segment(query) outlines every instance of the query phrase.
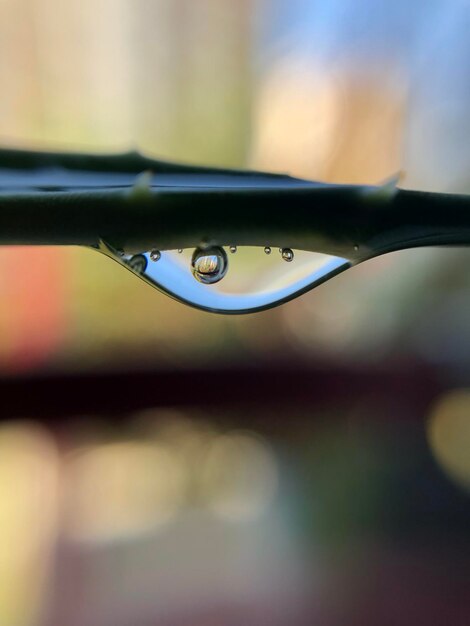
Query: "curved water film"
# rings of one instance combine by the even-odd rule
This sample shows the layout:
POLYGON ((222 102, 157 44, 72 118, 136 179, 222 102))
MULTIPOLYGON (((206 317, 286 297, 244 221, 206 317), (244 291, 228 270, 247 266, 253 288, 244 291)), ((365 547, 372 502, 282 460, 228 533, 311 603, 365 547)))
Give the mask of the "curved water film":
POLYGON ((270 308, 291 300, 351 266, 350 261, 344 258, 287 248, 240 246, 219 247, 213 246, 171 251, 148 250, 134 255, 120 254, 104 243, 100 250, 118 261, 154 287, 181 302, 203 310, 230 314, 254 312, 270 308))

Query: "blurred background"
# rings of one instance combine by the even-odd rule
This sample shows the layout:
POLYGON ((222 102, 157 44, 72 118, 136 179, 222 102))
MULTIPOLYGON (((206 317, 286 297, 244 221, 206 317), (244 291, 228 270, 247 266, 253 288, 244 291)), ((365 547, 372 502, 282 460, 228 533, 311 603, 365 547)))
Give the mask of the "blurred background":
MULTIPOLYGON (((266 313, 230 318, 197 312, 156 293, 106 258, 84 249, 2 248, 0 258, 0 625, 122 626, 242 624, 403 625, 470 624, 470 251, 463 249, 423 249, 391 254, 354 268, 294 302, 266 313)), ((184 162, 265 169, 329 182, 379 183, 399 173, 401 187, 470 193, 470 3, 466 0, 73 0, 0 0, 0 145, 8 147, 107 152, 136 148, 150 155, 184 162)))

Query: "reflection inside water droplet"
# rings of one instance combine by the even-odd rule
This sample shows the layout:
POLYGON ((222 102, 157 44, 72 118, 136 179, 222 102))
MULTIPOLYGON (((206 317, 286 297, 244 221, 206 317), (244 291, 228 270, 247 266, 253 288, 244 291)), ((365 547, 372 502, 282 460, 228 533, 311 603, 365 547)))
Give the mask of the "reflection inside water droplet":
POLYGON ((152 250, 150 254, 150 259, 155 262, 160 260, 161 256, 161 254, 159 250, 152 250))
POLYGON ((180 250, 164 250, 156 264, 151 262, 153 250, 136 255, 120 257, 116 251, 103 244, 101 250, 129 268, 159 290, 183 302, 201 309, 225 313, 238 313, 262 310, 287 301, 305 292, 351 266, 350 262, 344 258, 288 248, 281 249, 281 256, 267 252, 272 250, 271 246, 259 247, 237 246, 237 253, 228 261, 227 252, 220 246, 211 246, 180 250))
POLYGON ((203 249, 199 248, 194 251, 191 262, 191 269, 194 277, 200 282, 206 284, 213 284, 219 282, 226 274, 228 267, 228 263, 227 256, 223 248, 214 246, 209 248, 203 249))
POLYGON ((127 262, 130 268, 136 273, 141 274, 147 269, 148 262, 145 256, 141 254, 132 256, 127 262))

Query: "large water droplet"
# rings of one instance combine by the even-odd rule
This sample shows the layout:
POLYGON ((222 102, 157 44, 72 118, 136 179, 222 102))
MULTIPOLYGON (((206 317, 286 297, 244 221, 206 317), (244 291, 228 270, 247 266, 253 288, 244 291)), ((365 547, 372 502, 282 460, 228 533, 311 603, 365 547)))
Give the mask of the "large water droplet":
POLYGON ((206 249, 200 248, 196 249, 192 257, 191 266, 193 276, 200 282, 206 284, 213 284, 219 282, 226 274, 228 267, 228 263, 227 256, 223 248, 214 246, 206 249))
POLYGON ((237 252, 237 246, 233 246, 233 245, 229 247, 230 252, 234 254, 235 253, 237 252))
POLYGON ((161 252, 158 250, 152 250, 150 253, 150 259, 155 262, 160 260, 161 256, 161 252))
POLYGON ((269 255, 270 253, 271 255, 271 247, 267 246, 264 249, 265 254, 269 255))

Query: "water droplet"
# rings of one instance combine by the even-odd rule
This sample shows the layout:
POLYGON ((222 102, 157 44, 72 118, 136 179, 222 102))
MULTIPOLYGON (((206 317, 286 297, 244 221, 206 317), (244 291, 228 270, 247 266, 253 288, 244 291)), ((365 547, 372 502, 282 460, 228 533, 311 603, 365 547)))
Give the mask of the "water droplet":
POLYGON ((183 253, 183 249, 181 248, 179 248, 178 251, 179 254, 183 253))
POLYGON ((359 250, 359 245, 355 244, 354 246, 354 250, 357 251, 359 250))
POLYGON ((144 273, 147 267, 148 263, 146 258, 143 254, 138 254, 130 258, 127 262, 133 271, 139 274, 144 273))
POLYGON ((279 253, 283 254, 282 253, 282 250, 284 249, 280 248, 278 249, 279 253))
POLYGON ((228 260, 224 249, 216 246, 208 248, 197 248, 193 254, 191 264, 191 269, 194 277, 200 282, 206 284, 213 284, 219 282, 226 274, 228 267, 228 260))
POLYGON ((270 253, 271 255, 271 247, 267 246, 264 249, 265 254, 269 255, 270 253))
POLYGON ((101 251, 133 271, 156 288, 182 302, 204 310, 226 313, 247 313, 266 309, 291 299, 352 266, 351 259, 284 247, 282 257, 291 260, 295 257, 295 262, 280 263, 277 254, 272 254, 277 248, 271 248, 271 254, 260 254, 260 247, 238 246, 236 259, 233 259, 228 273, 228 249, 206 244, 193 251, 190 268, 176 250, 163 252, 158 263, 151 262, 151 249, 139 254, 120 256, 116 250, 102 242, 101 251))
POLYGON ((230 246, 229 249, 231 253, 236 253, 237 251, 237 247, 235 246, 230 246))
POLYGON ((160 260, 161 256, 161 252, 158 250, 152 250, 150 253, 150 259, 155 262, 160 260))
POLYGON ((289 262, 293 261, 294 257, 294 252, 289 248, 284 248, 281 253, 283 260, 289 262))

